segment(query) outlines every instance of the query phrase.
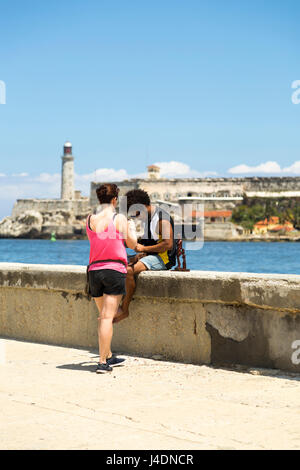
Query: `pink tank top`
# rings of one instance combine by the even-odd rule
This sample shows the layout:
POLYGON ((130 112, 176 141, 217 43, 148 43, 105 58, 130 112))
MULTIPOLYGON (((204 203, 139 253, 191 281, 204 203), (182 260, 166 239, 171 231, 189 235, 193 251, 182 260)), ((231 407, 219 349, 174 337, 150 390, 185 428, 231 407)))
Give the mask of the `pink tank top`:
POLYGON ((98 260, 120 260, 124 262, 124 264, 118 263, 120 262, 107 261, 95 264, 89 267, 89 271, 103 269, 110 269, 127 274, 127 255, 123 236, 116 228, 112 219, 105 230, 97 233, 90 229, 89 225, 90 217, 89 215, 86 225, 86 230, 90 245, 90 249, 89 264, 98 260))

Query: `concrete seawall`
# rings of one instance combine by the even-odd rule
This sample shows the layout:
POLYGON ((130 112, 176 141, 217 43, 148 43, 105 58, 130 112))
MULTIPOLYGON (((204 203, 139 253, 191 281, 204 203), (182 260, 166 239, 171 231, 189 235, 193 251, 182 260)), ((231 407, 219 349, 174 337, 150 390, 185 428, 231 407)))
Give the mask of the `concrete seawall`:
MULTIPOLYGON (((164 359, 197 364, 241 364, 300 372, 300 276, 284 275, 207 272, 194 271, 186 273, 172 272, 144 273, 139 276, 137 289, 132 305, 129 319, 116 325, 114 331, 113 350, 144 356, 160 355, 164 359)), ((29 265, 14 263, 0 263, 0 336, 52 344, 97 348, 97 310, 93 300, 89 301, 84 293, 85 267, 79 266, 45 265, 29 265)))

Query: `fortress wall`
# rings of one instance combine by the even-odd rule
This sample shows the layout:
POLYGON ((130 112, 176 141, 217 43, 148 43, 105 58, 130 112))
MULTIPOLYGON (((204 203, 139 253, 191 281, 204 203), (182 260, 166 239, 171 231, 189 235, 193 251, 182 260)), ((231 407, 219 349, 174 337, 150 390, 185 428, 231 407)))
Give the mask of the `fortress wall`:
POLYGON ((173 202, 177 201, 179 197, 185 197, 189 195, 196 197, 207 195, 217 195, 218 193, 232 195, 239 195, 242 193, 241 189, 241 185, 234 183, 229 183, 222 181, 216 181, 213 183, 208 180, 165 180, 167 181, 161 180, 155 182, 144 180, 141 184, 142 189, 143 189, 150 193, 156 192, 157 196, 157 199, 168 200, 173 202))
MULTIPOLYGON (((300 276, 284 275, 206 272, 195 271, 186 273, 170 271, 171 272, 143 272, 138 279, 138 285, 128 319, 116 325, 114 329, 113 350, 143 356, 161 355, 164 359, 197 364, 230 364, 235 363, 259 367, 277 368, 300 373, 300 276)), ((31 265, 11 263, 0 263, 0 336, 52 344, 89 348, 97 348, 97 310, 93 300, 89 301, 84 293, 85 267, 77 266, 31 265)))
MULTIPOLYGON (((249 192, 258 193, 268 193, 295 192, 300 191, 300 177, 252 177, 247 178, 204 178, 182 179, 160 179, 156 180, 144 179, 139 179, 115 183, 121 188, 120 194, 124 195, 129 189, 140 188, 153 195, 153 200, 168 200, 176 203, 179 197, 185 197, 189 194, 194 197, 205 196, 241 196, 245 193, 249 192)), ((101 183, 92 182, 91 185, 91 204, 94 208, 97 204, 97 200, 95 190, 101 183)))
POLYGON ((300 191, 300 177, 291 178, 286 177, 284 178, 216 178, 194 179, 173 179, 152 181, 148 180, 140 180, 139 183, 146 191, 160 193, 160 198, 165 199, 161 196, 168 192, 172 195, 178 197, 186 197, 188 193, 192 193, 192 196, 214 195, 220 195, 227 194, 231 196, 240 196, 249 191, 256 192, 269 192, 296 191, 300 191))
POLYGON ((47 212, 64 211, 73 213, 74 215, 87 214, 89 209, 89 198, 81 198, 83 199, 72 200, 50 199, 18 199, 13 207, 12 216, 15 217, 22 214, 27 210, 34 210, 43 213, 47 212))
POLYGON ((290 191, 294 192, 296 191, 300 191, 300 177, 264 177, 258 178, 245 178, 245 191, 251 191, 255 192, 259 191, 266 192, 272 192, 277 193, 275 192, 290 191))

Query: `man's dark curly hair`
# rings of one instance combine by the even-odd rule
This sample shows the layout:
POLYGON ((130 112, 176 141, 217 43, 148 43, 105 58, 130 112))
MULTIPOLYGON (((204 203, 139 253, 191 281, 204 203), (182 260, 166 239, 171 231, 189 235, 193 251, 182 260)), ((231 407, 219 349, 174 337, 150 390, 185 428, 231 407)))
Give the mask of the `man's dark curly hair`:
POLYGON ((131 190, 126 193, 127 201, 127 211, 133 205, 139 204, 147 206, 150 206, 151 202, 150 203, 150 198, 147 192, 141 189, 133 189, 135 190, 131 190))

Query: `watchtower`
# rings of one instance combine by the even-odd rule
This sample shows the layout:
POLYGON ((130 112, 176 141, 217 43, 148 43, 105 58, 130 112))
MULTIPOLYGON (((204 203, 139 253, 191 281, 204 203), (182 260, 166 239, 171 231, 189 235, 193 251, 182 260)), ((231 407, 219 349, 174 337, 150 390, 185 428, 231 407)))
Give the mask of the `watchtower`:
POLYGON ((74 189, 74 158, 72 154, 72 144, 67 141, 64 145, 64 153, 62 157, 62 168, 61 191, 61 199, 67 199, 72 200, 75 198, 74 189))

